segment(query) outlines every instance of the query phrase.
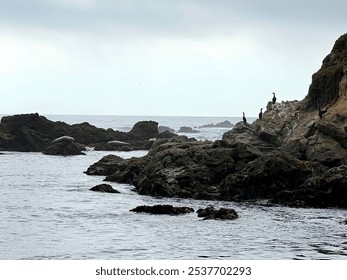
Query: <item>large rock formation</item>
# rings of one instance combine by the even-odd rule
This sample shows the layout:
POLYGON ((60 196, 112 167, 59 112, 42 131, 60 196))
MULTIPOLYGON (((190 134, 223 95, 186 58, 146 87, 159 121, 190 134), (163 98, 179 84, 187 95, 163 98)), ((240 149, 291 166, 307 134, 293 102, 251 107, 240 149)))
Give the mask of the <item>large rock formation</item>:
MULTIPOLYGON (((331 53, 323 62, 322 68, 314 74, 308 95, 303 101, 290 101, 268 105, 261 119, 256 120, 253 124, 237 123, 233 129, 224 134, 223 139, 215 142, 200 142, 193 139, 175 137, 170 140, 157 140, 146 156, 140 159, 119 160, 102 174, 107 176, 106 180, 129 183, 134 185, 139 194, 174 197, 189 197, 197 199, 210 199, 243 201, 248 200, 261 200, 293 206, 324 207, 347 207, 347 183, 346 179, 347 143, 347 99, 346 95, 347 71, 347 34, 337 40, 331 53)), ((105 160, 92 166, 94 170, 101 170, 105 160)))
MULTIPOLYGON (((63 144, 52 143, 54 140, 60 137, 68 135, 73 138, 76 144, 93 147, 98 150, 122 150, 149 149, 152 144, 149 140, 158 136, 158 123, 153 121, 145 121, 135 124, 132 130, 128 133, 106 129, 98 128, 85 122, 80 124, 69 125, 63 122, 54 122, 36 113, 37 114, 26 114, 2 117, 0 125, 0 150, 30 152, 32 151, 36 152, 45 151, 49 154, 61 154, 63 144), (120 145, 113 145, 115 141, 126 144, 120 145)), ((70 149, 78 154, 76 147, 70 149)))

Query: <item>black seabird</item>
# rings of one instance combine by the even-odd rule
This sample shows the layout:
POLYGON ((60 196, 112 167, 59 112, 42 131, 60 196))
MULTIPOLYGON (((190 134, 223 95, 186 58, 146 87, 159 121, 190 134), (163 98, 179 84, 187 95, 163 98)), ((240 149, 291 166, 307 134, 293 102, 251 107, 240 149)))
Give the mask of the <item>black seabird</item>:
POLYGON ((243 122, 246 123, 247 123, 247 120, 245 116, 245 113, 243 111, 243 122))
POLYGON ((261 108, 259 114, 259 119, 261 119, 263 115, 263 111, 262 113, 263 108, 261 108))
POLYGON ((274 92, 273 93, 272 103, 275 104, 277 99, 274 92))

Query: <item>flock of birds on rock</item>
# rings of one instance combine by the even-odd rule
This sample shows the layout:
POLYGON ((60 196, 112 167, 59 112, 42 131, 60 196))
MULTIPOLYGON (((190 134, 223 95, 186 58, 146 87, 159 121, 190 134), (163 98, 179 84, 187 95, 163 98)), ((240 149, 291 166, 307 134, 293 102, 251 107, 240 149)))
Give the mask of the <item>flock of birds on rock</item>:
MULTIPOLYGON (((320 118, 324 117, 323 116, 327 111, 327 109, 323 109, 323 111, 319 106, 318 108, 318 113, 320 118)), ((277 98, 276 99, 276 94, 273 92, 272 102, 273 106, 276 102, 277 98)), ((262 113, 263 108, 261 108, 258 116, 260 120, 261 118, 262 120, 263 115, 263 111, 262 113)), ((243 112, 243 122, 246 123, 247 123, 247 118, 246 120, 245 112, 243 112)))
MULTIPOLYGON (((273 92, 272 104, 275 104, 277 99, 275 93, 273 92)), ((258 114, 260 120, 261 119, 262 119, 263 114, 262 110, 264 109, 262 107, 260 110, 259 116, 258 114)), ((244 111, 243 113, 243 122, 246 123, 247 123, 247 120, 244 111)))

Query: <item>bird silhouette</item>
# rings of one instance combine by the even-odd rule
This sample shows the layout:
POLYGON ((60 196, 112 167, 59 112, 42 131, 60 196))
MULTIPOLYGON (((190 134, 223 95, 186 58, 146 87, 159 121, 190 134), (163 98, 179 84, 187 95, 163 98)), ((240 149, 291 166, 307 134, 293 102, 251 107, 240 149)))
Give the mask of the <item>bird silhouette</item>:
POLYGON ((275 104, 277 99, 274 92, 273 93, 272 103, 275 104))
POLYGON ((245 113, 243 111, 243 122, 246 123, 247 123, 247 120, 245 116, 245 113))
POLYGON ((262 110, 264 109, 262 108, 261 107, 259 114, 259 119, 262 119, 263 114, 262 110))

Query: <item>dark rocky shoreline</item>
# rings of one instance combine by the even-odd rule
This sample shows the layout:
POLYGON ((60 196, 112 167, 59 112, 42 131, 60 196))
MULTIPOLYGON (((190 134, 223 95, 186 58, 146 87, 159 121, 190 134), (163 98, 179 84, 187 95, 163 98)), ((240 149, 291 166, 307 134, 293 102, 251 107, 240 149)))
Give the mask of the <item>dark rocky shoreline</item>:
POLYGON ((85 173, 107 176, 105 180, 124 183, 133 184, 139 194, 160 197, 175 197, 214 200, 237 201, 251 201, 264 200, 272 204, 278 204, 296 207, 330 207, 347 208, 347 108, 346 89, 341 89, 341 85, 347 74, 347 33, 337 40, 331 52, 324 60, 321 69, 312 76, 312 82, 307 96, 301 101, 290 101, 273 104, 269 102, 263 117, 252 124, 238 122, 232 130, 225 133, 222 140, 211 142, 203 142, 176 136, 170 139, 157 140, 150 149, 148 155, 141 158, 123 159, 108 157, 91 166, 85 173), (322 108, 328 109, 323 116, 322 108))
POLYGON ((269 102, 262 118, 257 120, 252 124, 241 122, 235 124, 234 128, 224 134, 222 140, 211 141, 200 141, 168 132, 158 134, 158 123, 149 121, 137 123, 129 133, 100 129, 85 123, 71 126, 60 122, 52 122, 37 114, 3 117, 0 126, 0 150, 31 151, 46 151, 52 149, 52 140, 62 136, 68 136, 76 139, 73 143, 81 151, 86 145, 103 150, 122 150, 149 149, 148 155, 140 158, 123 159, 119 157, 110 155, 89 167, 86 174, 106 176, 106 181, 133 184, 138 194, 159 197, 174 197, 213 200, 236 201, 266 201, 270 204, 278 204, 296 207, 330 207, 347 208, 347 87, 344 83, 347 79, 347 33, 337 40, 331 52, 323 61, 321 69, 313 75, 308 94, 302 101, 289 101, 273 104, 269 102))
POLYGON ((144 121, 136 123, 132 129, 128 132, 115 131, 111 129, 107 129, 98 128, 86 122, 85 123, 70 125, 60 121, 54 122, 49 120, 45 117, 36 113, 34 114, 26 114, 2 117, 0 125, 0 150, 7 151, 34 152, 41 152, 52 155, 77 155, 82 154, 86 147, 91 147, 97 150, 115 151, 148 150, 153 143, 150 139, 160 137, 158 130, 158 123, 153 121, 144 121), (74 140, 66 141, 56 141, 60 138, 69 138, 74 140))

